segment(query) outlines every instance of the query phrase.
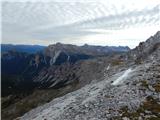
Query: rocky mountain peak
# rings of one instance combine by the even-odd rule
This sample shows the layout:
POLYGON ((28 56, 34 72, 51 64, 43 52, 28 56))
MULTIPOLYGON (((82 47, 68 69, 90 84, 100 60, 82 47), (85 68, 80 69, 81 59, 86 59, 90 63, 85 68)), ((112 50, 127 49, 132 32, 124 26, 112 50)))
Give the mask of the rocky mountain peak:
POLYGON ((82 59, 86 59, 95 57, 100 56, 105 56, 111 53, 126 52, 130 49, 128 47, 124 47, 120 46, 119 47, 109 46, 98 46, 88 45, 86 44, 82 46, 78 46, 69 44, 55 43, 57 44, 50 45, 46 48, 44 53, 46 57, 47 56, 51 58, 50 61, 50 65, 53 65, 57 63, 60 64, 65 62, 69 62, 73 63, 77 61, 82 59), (58 62, 56 61, 60 61, 60 59, 62 60, 63 58, 63 62, 58 62))
POLYGON ((136 60, 137 59, 141 59, 139 58, 144 59, 150 55, 159 47, 160 39, 160 31, 159 31, 153 36, 152 36, 149 38, 144 42, 139 43, 139 45, 134 49, 129 52, 129 56, 134 59, 136 60))

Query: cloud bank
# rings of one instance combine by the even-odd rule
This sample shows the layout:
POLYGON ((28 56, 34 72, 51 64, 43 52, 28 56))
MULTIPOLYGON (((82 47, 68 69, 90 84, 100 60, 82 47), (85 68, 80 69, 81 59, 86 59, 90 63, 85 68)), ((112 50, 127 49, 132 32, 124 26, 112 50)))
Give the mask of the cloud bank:
POLYGON ((127 45, 132 48, 136 46, 139 42, 145 40, 159 30, 160 26, 160 3, 156 0, 151 1, 147 0, 122 0, 120 3, 118 0, 114 0, 110 1, 108 0, 94 1, 88 0, 88 2, 81 1, 77 2, 75 0, 62 2, 53 1, 41 2, 37 0, 31 1, 24 0, 20 2, 13 0, 9 2, 6 0, 2 2, 2 43, 28 44, 46 44, 44 45, 52 44, 57 42, 70 43, 74 44, 81 45, 85 43, 97 45, 127 45))

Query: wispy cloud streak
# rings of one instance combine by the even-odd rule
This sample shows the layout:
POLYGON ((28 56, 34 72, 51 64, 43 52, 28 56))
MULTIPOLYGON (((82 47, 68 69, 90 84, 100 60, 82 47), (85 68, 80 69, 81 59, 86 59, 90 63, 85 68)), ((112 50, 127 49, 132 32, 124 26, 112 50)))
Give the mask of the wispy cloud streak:
MULTIPOLYGON (((97 2, 44 2, 2 2, 2 38, 3 42, 8 43, 10 42, 15 43, 23 43, 24 39, 30 44, 33 40, 37 40, 40 42, 36 44, 47 44, 52 43, 52 40, 60 42, 69 42, 80 43, 75 41, 81 40, 87 43, 93 43, 93 42, 90 42, 94 35, 94 42, 96 44, 101 44, 98 37, 103 36, 106 44, 107 44, 106 39, 107 38, 114 41, 117 40, 128 39, 129 42, 131 38, 134 39, 132 35, 124 37, 122 33, 125 31, 127 35, 127 30, 133 29, 132 32, 136 32, 140 28, 146 32, 150 34, 149 37, 153 32, 157 31, 160 24, 160 3, 156 2, 149 2, 147 5, 147 2, 143 0, 132 0, 128 2, 124 0, 119 4, 116 0, 108 1, 110 0, 97 2), (115 37, 116 33, 118 32, 119 37, 115 37)), ((136 39, 143 40, 148 36, 144 36, 136 37, 136 39)))

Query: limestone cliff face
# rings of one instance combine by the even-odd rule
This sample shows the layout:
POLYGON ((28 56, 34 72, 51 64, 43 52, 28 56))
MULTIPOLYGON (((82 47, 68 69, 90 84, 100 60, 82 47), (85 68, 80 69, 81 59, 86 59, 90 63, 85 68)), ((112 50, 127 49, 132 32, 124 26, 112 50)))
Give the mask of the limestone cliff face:
POLYGON ((50 59, 49 64, 52 65, 61 64, 67 62, 71 63, 75 63, 77 61, 92 58, 100 56, 105 56, 111 53, 118 52, 126 52, 130 49, 127 47, 115 47, 103 46, 105 47, 99 46, 89 46, 91 45, 78 46, 69 44, 65 44, 57 43, 58 44, 50 45, 45 49, 44 54, 46 56, 50 57, 50 59))
POLYGON ((63 63, 69 62, 70 63, 74 63, 79 60, 84 59, 88 59, 92 57, 92 56, 79 50, 80 47, 73 45, 66 45, 59 43, 58 43, 54 45, 50 45, 45 49, 44 54, 46 56, 50 58, 49 62, 50 66, 55 65, 59 65, 63 63))

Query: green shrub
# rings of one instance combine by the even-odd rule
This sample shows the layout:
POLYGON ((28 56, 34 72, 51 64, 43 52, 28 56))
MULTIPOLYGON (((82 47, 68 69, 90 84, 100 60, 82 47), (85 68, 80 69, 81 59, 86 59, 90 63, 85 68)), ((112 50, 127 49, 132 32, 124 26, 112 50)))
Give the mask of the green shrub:
POLYGON ((124 61, 119 59, 115 59, 117 60, 112 60, 111 63, 112 66, 120 65, 124 63, 124 61))

